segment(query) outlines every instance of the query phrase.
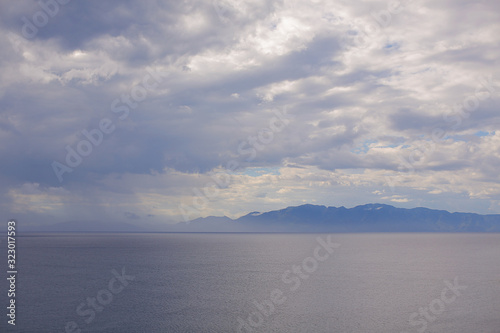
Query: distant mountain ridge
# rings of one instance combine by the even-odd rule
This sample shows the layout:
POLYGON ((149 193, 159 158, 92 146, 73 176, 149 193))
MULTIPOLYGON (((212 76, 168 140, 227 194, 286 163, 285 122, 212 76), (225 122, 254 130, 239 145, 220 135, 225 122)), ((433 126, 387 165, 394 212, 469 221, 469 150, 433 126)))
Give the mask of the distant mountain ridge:
POLYGON ((236 219, 212 216, 174 224, 167 224, 162 227, 143 226, 124 223, 106 223, 95 221, 72 221, 34 228, 25 231, 46 232, 289 232, 293 233, 302 232, 500 232, 500 214, 483 215, 472 213, 451 213, 445 210, 437 210, 420 207, 409 209, 396 207, 389 205, 376 203, 361 205, 351 208, 307 204, 266 212, 252 212, 236 219))
POLYGON ((258 212, 252 212, 234 220, 227 217, 213 217, 199 218, 186 223, 177 223, 176 228, 180 231, 205 231, 222 232, 227 231, 256 232, 500 232, 500 214, 483 215, 472 213, 453 213, 443 210, 436 210, 420 207, 409 209, 396 207, 384 204, 366 204, 351 208, 339 207, 329 207, 318 205, 306 204, 262 213, 258 212))

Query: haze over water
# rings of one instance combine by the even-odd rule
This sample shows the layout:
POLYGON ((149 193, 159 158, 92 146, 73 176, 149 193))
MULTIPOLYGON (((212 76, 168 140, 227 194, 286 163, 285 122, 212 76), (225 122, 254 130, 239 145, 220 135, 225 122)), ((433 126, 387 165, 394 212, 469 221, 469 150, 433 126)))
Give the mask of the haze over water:
MULTIPOLYGON (((183 234, 81 234, 67 235, 47 234, 18 237, 18 303, 16 332, 64 332, 66 323, 74 321, 83 332, 237 332, 240 326, 242 332, 415 332, 500 333, 500 234, 183 234), (96 296, 107 302, 88 324, 89 315, 79 316, 76 311, 79 305, 96 296), (133 278, 108 302, 109 290, 119 290, 120 283, 109 286, 114 276, 113 271, 133 278), (271 311, 266 305, 273 291, 281 291, 280 303, 271 311), (341 245, 330 254, 322 247, 318 237, 341 245), (441 296, 448 285, 446 281, 460 285, 455 293, 449 289, 441 296), (433 307, 435 314, 427 310, 428 320, 418 309, 433 307), (302 267, 300 275, 293 272, 293 265, 302 267), (249 323, 249 314, 254 325, 239 326, 242 321, 249 323), (409 324, 411 314, 419 324, 409 324), (265 309, 260 312, 256 303, 265 309)), ((1 320, 0 327, 3 331, 6 327, 6 320, 1 320)), ((88 311, 91 307, 84 304, 79 311, 88 311)))

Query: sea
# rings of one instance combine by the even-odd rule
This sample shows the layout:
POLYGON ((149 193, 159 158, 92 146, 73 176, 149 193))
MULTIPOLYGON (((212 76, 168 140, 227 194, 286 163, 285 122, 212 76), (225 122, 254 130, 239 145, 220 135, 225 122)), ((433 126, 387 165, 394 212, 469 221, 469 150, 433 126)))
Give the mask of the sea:
POLYGON ((97 233, 93 234, 26 234, 16 238, 15 325, 9 324, 9 288, 6 239, 2 239, 0 247, 4 249, 5 262, 0 292, 3 312, 0 324, 0 332, 146 332, 289 332, 444 333, 500 333, 500 234, 386 233, 360 234, 254 234, 188 233, 97 233))

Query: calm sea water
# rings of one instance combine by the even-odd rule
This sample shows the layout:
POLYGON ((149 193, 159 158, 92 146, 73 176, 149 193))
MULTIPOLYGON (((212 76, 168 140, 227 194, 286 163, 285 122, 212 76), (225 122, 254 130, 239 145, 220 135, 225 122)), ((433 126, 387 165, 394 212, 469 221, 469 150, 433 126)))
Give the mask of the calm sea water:
POLYGON ((500 333, 500 234, 294 234, 80 234, 75 235, 33 235, 18 238, 17 258, 19 271, 16 291, 17 313, 15 329, 7 324, 6 279, 0 285, 4 312, 0 325, 0 332, 67 332, 105 332, 385 332, 411 332, 500 333), (339 248, 324 246, 326 242, 339 243, 339 248))

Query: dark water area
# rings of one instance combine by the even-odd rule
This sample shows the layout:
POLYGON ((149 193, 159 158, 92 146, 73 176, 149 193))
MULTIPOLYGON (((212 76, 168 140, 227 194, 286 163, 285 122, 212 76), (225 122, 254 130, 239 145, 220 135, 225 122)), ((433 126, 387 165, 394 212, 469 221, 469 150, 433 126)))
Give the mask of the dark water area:
MULTIPOLYGON (((70 234, 33 234, 17 237, 16 327, 7 324, 7 293, 9 286, 5 277, 0 285, 0 292, 3 311, 0 332, 194 332, 407 332, 500 333, 500 234, 70 234)), ((3 238, 0 246, 6 250, 6 242, 3 238)), ((8 278, 7 272, 5 255, 4 275, 8 278)))

